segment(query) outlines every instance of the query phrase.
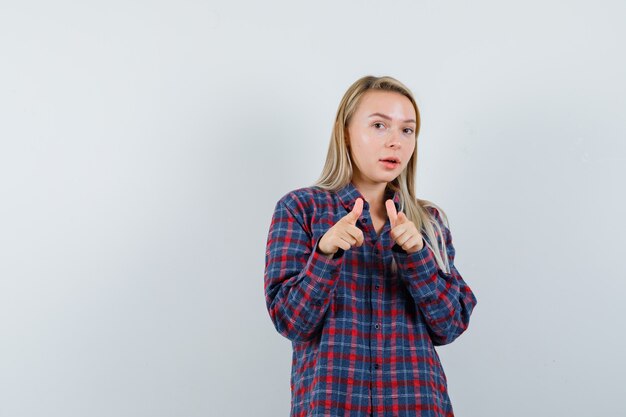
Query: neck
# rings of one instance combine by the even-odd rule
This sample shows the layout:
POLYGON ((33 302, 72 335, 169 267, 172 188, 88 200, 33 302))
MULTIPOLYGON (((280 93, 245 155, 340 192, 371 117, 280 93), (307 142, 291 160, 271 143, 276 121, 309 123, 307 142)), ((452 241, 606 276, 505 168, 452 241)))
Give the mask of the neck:
POLYGON ((370 206, 370 211, 379 212, 384 211, 384 195, 387 183, 364 183, 357 180, 356 182, 353 177, 353 183, 357 189, 363 196, 366 200, 370 206))

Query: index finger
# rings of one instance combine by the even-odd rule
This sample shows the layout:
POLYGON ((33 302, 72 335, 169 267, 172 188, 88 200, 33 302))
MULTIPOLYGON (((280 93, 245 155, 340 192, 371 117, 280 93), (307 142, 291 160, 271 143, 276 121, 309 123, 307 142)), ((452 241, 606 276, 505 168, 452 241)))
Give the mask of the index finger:
POLYGON ((385 203, 387 214, 390 220, 391 225, 392 229, 395 225, 397 221, 397 217, 398 217, 396 208, 394 203, 392 199, 388 199, 385 203))
POLYGON ((344 218, 348 220, 351 224, 356 224, 356 222, 359 218, 361 215, 363 208, 363 201, 360 197, 356 199, 354 206, 351 212, 347 214, 344 218))

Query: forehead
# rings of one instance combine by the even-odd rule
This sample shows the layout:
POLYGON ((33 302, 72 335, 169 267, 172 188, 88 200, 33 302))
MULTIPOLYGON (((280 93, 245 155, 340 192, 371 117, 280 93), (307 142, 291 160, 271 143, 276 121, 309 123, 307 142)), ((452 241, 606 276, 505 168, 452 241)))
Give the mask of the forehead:
POLYGON ((359 113, 361 117, 366 117, 373 113, 382 113, 394 118, 409 119, 415 119, 415 110, 410 100, 405 96, 399 93, 395 92, 375 90, 370 90, 363 94, 354 113, 359 113))

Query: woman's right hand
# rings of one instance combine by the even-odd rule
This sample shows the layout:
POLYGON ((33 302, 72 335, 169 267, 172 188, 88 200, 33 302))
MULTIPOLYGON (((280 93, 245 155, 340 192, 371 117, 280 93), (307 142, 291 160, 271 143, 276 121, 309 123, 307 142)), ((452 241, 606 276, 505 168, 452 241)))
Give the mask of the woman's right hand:
POLYGON ((325 255, 330 258, 340 249, 347 250, 354 246, 360 247, 364 242, 364 236, 362 230, 356 226, 356 222, 361 215, 363 207, 363 200, 357 197, 352 211, 342 218, 323 235, 318 244, 318 249, 325 255))

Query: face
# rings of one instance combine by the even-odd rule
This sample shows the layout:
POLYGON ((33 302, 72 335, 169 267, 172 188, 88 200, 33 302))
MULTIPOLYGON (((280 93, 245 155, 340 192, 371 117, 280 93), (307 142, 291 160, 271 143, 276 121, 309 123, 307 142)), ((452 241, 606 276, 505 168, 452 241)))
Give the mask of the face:
POLYGON ((359 104, 348 125, 347 132, 347 140, 353 165, 353 182, 366 186, 370 186, 393 181, 405 169, 416 146, 416 137, 415 130, 417 126, 415 109, 408 98, 398 93, 393 92, 372 90, 367 92, 362 96, 359 104), (390 159, 395 159, 397 163, 385 162, 390 159))

